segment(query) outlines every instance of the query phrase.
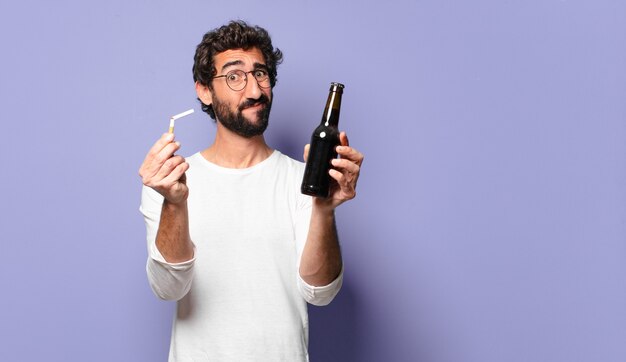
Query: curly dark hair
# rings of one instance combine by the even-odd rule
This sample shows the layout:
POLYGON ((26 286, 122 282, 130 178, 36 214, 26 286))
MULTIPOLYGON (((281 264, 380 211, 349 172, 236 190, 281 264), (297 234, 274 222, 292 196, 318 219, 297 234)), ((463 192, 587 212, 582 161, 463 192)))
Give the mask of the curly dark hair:
MULTIPOLYGON (((274 49, 268 32, 264 29, 258 26, 252 26, 243 21, 239 20, 229 22, 228 24, 212 30, 206 33, 203 37, 201 43, 197 46, 194 58, 193 75, 194 82, 197 82, 212 89, 212 79, 217 73, 214 63, 214 56, 219 53, 233 49, 241 49, 248 50, 256 47, 261 51, 264 57, 268 71, 272 89, 275 85, 277 80, 277 66, 282 62, 283 54, 278 48, 274 49)), ((201 100, 202 110, 215 119, 215 114, 212 106, 204 104, 201 100)))

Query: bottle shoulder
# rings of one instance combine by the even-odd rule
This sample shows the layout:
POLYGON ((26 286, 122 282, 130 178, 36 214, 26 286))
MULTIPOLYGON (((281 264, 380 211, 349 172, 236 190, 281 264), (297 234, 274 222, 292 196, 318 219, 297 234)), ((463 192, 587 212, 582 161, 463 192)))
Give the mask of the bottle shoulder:
POLYGON ((339 141, 339 131, 335 128, 336 129, 330 128, 318 128, 313 132, 312 136, 312 140, 315 141, 328 141, 334 143, 338 143, 339 141))

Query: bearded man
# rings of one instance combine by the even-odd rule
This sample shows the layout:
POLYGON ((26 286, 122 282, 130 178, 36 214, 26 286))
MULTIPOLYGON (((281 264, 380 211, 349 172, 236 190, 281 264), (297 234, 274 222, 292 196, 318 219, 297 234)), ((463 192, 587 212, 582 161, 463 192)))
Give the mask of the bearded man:
MULTIPOLYGON (((168 361, 308 361, 308 325, 307 304, 326 305, 336 296, 342 284, 343 266, 335 222, 334 208, 354 197, 363 155, 348 145, 347 136, 342 131, 337 149, 340 158, 333 160, 330 175, 334 183, 329 198, 318 198, 302 195, 299 188, 305 165, 269 147, 263 136, 268 124, 278 66, 282 60, 281 50, 274 48, 266 29, 236 21, 208 32, 196 49, 193 70, 196 91, 203 110, 216 121, 216 138, 207 148, 185 159, 174 153, 181 147, 172 134, 164 134, 149 151, 139 171, 144 185, 140 209, 146 222, 148 247, 147 274, 152 289, 161 299, 177 301, 168 361)), ((305 145, 305 160, 309 150, 305 145)))

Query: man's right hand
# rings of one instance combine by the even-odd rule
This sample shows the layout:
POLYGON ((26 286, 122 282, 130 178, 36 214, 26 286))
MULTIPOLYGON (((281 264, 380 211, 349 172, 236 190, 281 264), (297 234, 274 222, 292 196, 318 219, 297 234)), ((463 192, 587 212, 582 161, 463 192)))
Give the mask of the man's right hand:
POLYGON ((139 170, 139 174, 142 179, 143 184, 154 189, 162 195, 169 203, 176 204, 186 201, 188 196, 188 189, 185 174, 189 167, 184 158, 174 154, 180 147, 180 142, 174 142, 174 135, 171 133, 165 133, 153 146, 146 156, 139 170))

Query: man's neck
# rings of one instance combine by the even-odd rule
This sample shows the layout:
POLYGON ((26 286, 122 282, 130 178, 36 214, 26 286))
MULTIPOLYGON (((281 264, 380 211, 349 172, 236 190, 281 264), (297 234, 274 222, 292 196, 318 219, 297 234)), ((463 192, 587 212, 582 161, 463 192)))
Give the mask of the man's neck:
POLYGON ((217 130, 214 143, 200 153, 207 160, 219 166, 229 168, 247 168, 256 165, 269 157, 273 151, 265 142, 263 135, 246 138, 236 134, 224 127, 218 122, 217 125, 217 130))

